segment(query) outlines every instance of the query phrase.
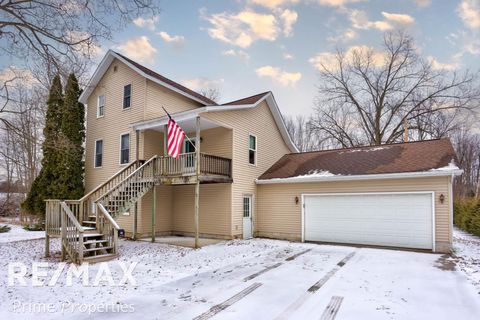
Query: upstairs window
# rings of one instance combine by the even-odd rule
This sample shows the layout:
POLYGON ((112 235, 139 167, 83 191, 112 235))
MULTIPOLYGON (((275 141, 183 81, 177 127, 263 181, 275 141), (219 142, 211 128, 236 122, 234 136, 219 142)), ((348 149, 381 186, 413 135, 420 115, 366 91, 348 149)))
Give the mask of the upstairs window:
POLYGON ((96 140, 95 143, 95 150, 94 155, 95 153, 94 163, 94 167, 97 168, 102 167, 103 155, 103 140, 96 140))
POLYGON ((256 165, 257 161, 257 140, 256 136, 253 135, 249 135, 249 164, 256 165))
POLYGON ((131 84, 127 84, 129 85, 124 86, 123 104, 123 109, 126 109, 131 107, 131 84))
POLYGON ((105 102, 105 95, 100 95, 99 97, 98 95, 97 106, 97 117, 102 117, 104 116, 105 102))
POLYGON ((129 163, 130 145, 130 135, 128 134, 124 134, 122 135, 121 136, 120 155, 120 164, 125 164, 129 163))

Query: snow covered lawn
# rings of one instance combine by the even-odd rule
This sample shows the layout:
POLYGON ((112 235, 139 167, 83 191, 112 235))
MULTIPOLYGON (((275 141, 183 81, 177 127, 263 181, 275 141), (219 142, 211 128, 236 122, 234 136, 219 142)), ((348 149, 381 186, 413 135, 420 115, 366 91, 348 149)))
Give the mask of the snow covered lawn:
POLYGON ((451 259, 456 263, 458 269, 464 272, 480 293, 480 238, 462 231, 454 227, 454 253, 455 257, 451 259))
POLYGON ((45 237, 45 231, 30 231, 24 230, 22 226, 18 225, 10 224, 4 224, 0 222, 0 226, 7 225, 12 229, 8 232, 4 233, 0 233, 0 243, 5 243, 17 241, 29 240, 36 239, 40 239, 45 237))
MULTIPOLYGON (((0 319, 59 319, 66 316, 75 319, 86 319, 92 316, 69 308, 75 303, 84 303, 98 308, 94 315, 103 319, 189 319, 202 315, 203 319, 211 316, 215 319, 319 319, 333 297, 342 298, 336 319, 477 319, 480 312, 480 290, 471 283, 476 279, 465 275, 475 275, 474 268, 478 271, 478 264, 470 263, 468 254, 479 254, 478 244, 468 242, 468 249, 461 244, 458 248, 456 261, 442 255, 401 251, 307 244, 262 239, 226 241, 197 250, 156 243, 121 241, 120 258, 107 263, 116 282, 123 274, 118 262, 139 262, 133 273, 137 285, 110 286, 106 285, 84 287, 75 278, 73 287, 67 287, 65 270, 54 287, 33 287, 30 282, 25 286, 7 287, 8 262, 25 262, 40 261, 49 262, 48 275, 52 274, 58 265, 59 239, 52 239, 53 258, 43 259, 44 241, 40 240, 0 243, 0 319), (14 304, 53 303, 54 313, 13 312, 14 304), (130 306, 135 310, 131 313, 100 312, 100 305, 130 306)), ((94 277, 102 264, 96 264, 89 267, 90 278, 94 277)), ((31 266, 27 274, 31 277, 31 266)))

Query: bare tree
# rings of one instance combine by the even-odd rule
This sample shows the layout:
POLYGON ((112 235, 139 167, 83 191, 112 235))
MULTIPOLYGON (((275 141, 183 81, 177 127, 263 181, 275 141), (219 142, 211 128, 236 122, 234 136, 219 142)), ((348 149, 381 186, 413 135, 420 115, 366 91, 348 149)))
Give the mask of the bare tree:
POLYGON ((215 102, 219 102, 221 95, 220 90, 217 88, 209 88, 205 89, 202 89, 198 92, 202 95, 211 100, 215 102))
POLYGON ((284 116, 285 124, 288 132, 294 143, 301 152, 308 151, 312 151, 319 150, 323 148, 328 148, 328 140, 323 135, 322 137, 320 132, 314 130, 311 125, 309 118, 301 115, 294 117, 284 116))
MULTIPOLYGON (((153 16, 159 12, 156 0, 104 0, 100 1, 80 0, 52 0, 48 1, 32 0, 0 0, 0 50, 3 56, 9 56, 15 64, 22 63, 22 68, 32 71, 41 68, 47 82, 56 74, 66 70, 70 72, 87 67, 87 63, 98 53, 99 48, 98 43, 103 39, 111 39, 114 32, 122 28, 128 22, 140 15, 153 16)), ((0 109, 0 121, 8 125, 2 114, 15 111, 9 104, 12 99, 9 91, 11 83, 15 81, 17 75, 13 74, 10 78, 0 79, 0 101, 3 105, 0 109)))
MULTIPOLYGON (((359 145, 378 145, 384 143, 391 143, 402 140, 404 123, 408 122, 411 130, 419 130, 419 139, 431 129, 424 126, 433 118, 445 116, 447 111, 469 110, 477 106, 480 99, 480 89, 476 84, 479 74, 450 72, 443 70, 435 70, 432 65, 418 55, 412 38, 403 32, 385 34, 382 52, 362 47, 345 52, 339 50, 332 61, 320 61, 319 66, 320 83, 316 105, 316 112, 311 124, 319 131, 326 133, 335 144, 345 147, 359 145)), ((450 130, 448 125, 443 132, 429 132, 430 135, 444 134, 450 130)))
POLYGON ((463 174, 455 179, 455 194, 457 198, 479 196, 480 192, 480 133, 475 133, 469 125, 464 126, 455 133, 452 138, 455 148, 460 168, 464 170, 463 174))

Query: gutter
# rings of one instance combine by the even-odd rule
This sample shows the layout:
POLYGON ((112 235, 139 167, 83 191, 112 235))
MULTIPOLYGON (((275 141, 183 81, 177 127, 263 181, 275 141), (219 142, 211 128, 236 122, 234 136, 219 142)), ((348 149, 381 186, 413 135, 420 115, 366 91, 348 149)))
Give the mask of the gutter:
POLYGON ((275 184, 298 183, 326 182, 341 181, 351 181, 372 180, 393 179, 416 178, 427 177, 456 176, 463 174, 463 170, 459 169, 455 169, 451 170, 440 170, 416 172, 400 173, 377 174, 357 175, 344 175, 322 176, 301 176, 285 178, 261 179, 255 179, 256 184, 275 184))

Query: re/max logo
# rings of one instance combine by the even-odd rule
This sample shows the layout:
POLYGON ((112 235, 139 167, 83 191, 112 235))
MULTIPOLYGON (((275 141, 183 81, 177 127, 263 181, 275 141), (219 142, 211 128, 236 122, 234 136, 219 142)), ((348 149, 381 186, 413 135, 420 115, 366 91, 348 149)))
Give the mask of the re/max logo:
POLYGON ((129 263, 119 262, 118 265, 122 275, 115 281, 108 263, 104 262, 95 265, 96 273, 90 271, 91 267, 87 262, 79 266, 71 264, 67 267, 66 263, 52 264, 57 268, 46 262, 32 262, 30 270, 23 262, 11 262, 8 266, 8 286, 26 286, 30 285, 35 287, 50 286, 55 286, 61 277, 65 275, 66 279, 62 285, 67 286, 72 286, 75 278, 82 282, 82 286, 98 286, 102 285, 115 286, 123 286, 129 284, 135 286, 136 282, 133 272, 138 262, 129 263))

